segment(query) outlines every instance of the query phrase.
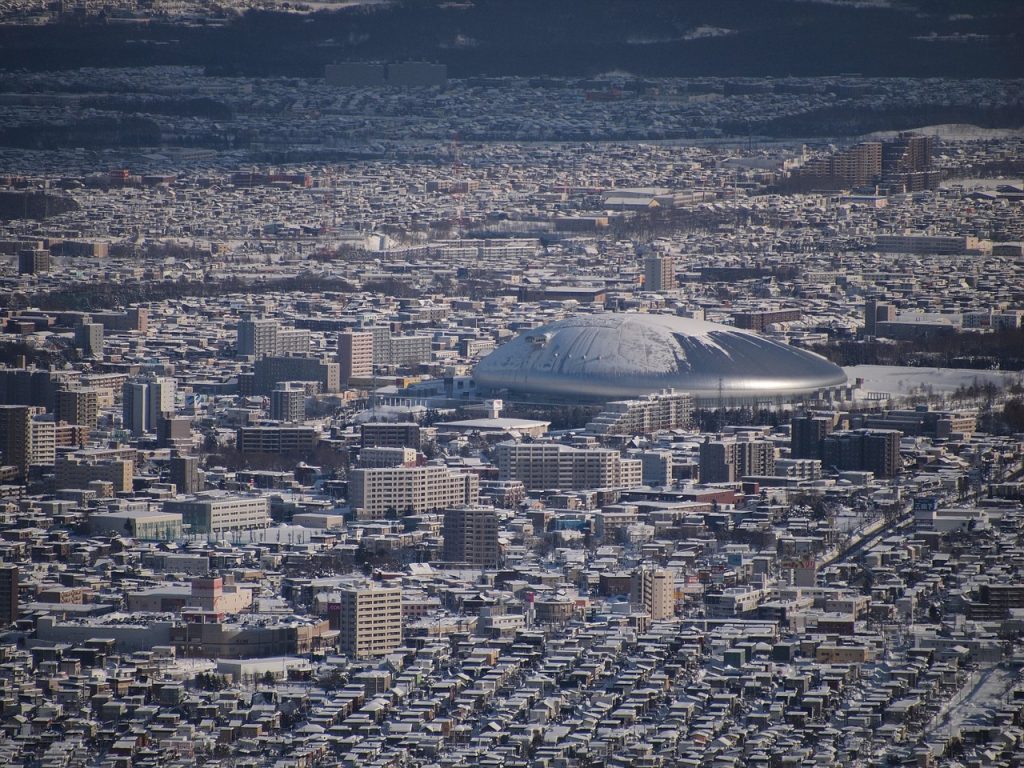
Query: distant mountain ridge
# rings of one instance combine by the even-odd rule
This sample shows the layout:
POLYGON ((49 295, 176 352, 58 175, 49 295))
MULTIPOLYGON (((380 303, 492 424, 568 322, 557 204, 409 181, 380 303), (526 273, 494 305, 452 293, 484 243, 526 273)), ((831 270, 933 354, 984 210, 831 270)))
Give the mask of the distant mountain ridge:
POLYGON ((349 60, 427 60, 447 63, 451 76, 593 76, 613 70, 644 76, 822 76, 855 73, 872 76, 1019 77, 1024 73, 1024 4, 1006 0, 992 0, 983 4, 945 0, 893 3, 865 0, 642 0, 477 0, 471 3, 444 3, 407 0, 385 5, 355 7, 309 13, 249 12, 221 27, 152 21, 143 26, 88 22, 88 35, 80 23, 0 27, 0 68, 57 69, 89 66, 200 65, 221 74, 319 76, 327 63, 349 60))

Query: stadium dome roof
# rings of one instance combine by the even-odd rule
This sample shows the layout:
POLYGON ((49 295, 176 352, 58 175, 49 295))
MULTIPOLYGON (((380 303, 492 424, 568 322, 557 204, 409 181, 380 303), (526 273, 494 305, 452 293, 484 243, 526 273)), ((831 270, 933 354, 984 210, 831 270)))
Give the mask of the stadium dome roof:
POLYGON ((669 315, 637 313, 602 313, 575 316, 524 332, 483 358, 475 368, 473 376, 481 389, 517 393, 536 398, 606 400, 636 397, 669 388, 691 393, 696 398, 743 402, 801 399, 820 390, 845 384, 848 379, 842 369, 817 354, 733 327, 669 315))

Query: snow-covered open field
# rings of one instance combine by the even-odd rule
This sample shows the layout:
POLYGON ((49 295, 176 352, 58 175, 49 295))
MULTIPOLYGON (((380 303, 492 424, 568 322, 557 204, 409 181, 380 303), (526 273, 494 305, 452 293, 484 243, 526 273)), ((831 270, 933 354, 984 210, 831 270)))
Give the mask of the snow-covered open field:
POLYGON ((894 396, 929 393, 940 394, 951 393, 962 387, 991 382, 1001 387, 1024 382, 1024 372, 896 366, 859 365, 844 368, 851 382, 859 378, 865 380, 862 389, 865 393, 887 393, 894 396))

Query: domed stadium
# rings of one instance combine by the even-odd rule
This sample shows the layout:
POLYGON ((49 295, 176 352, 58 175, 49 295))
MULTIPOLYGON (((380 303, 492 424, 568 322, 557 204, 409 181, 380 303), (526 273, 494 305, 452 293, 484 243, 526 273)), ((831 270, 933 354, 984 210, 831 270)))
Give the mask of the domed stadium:
POLYGON ((668 315, 635 313, 605 313, 575 316, 524 332, 480 360, 473 373, 478 388, 533 400, 598 401, 634 398, 669 388, 690 393, 698 402, 732 404, 783 403, 813 398, 819 391, 845 385, 847 378, 843 370, 819 355, 746 331, 719 324, 668 315))

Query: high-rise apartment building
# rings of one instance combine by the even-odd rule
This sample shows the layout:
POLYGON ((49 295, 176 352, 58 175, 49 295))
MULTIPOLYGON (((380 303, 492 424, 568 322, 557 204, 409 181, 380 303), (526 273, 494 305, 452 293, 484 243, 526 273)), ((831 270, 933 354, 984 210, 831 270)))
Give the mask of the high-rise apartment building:
POLYGON ((56 409, 56 394, 59 389, 69 389, 76 385, 80 375, 80 371, 62 370, 56 371, 31 368, 9 368, 0 366, 0 403, 5 404, 42 406, 50 410, 56 409))
POLYGON ((642 483, 647 486, 658 487, 671 485, 673 478, 673 460, 671 451, 648 450, 640 453, 638 457, 642 464, 642 483))
POLYGON ((0 627, 10 626, 17 621, 19 613, 19 567, 12 565, 0 565, 0 627))
POLYGON ((133 489, 134 463, 133 459, 105 456, 96 456, 83 451, 79 453, 61 457, 55 462, 55 478, 54 483, 56 489, 88 488, 94 481, 110 482, 114 494, 128 492, 133 489))
POLYGON ((157 377, 149 382, 149 398, 148 403, 149 419, 154 428, 160 418, 173 415, 175 411, 175 401, 177 386, 175 379, 163 377, 157 377))
MULTIPOLYGON (((372 360, 374 365, 391 367, 414 366, 431 361, 433 354, 433 340, 431 336, 421 335, 392 335, 390 326, 383 325, 379 326, 365 326, 352 333, 369 333, 372 338, 372 360)), ((341 353, 341 342, 339 338, 339 356, 341 353)))
POLYGON ((102 324, 91 322, 83 322, 75 327, 74 331, 75 335, 75 345, 85 356, 98 356, 102 354, 103 347, 104 329, 102 324))
POLYGON ((50 252, 45 249, 38 248, 36 249, 23 249, 18 252, 18 268, 19 274, 38 274, 49 271, 51 265, 50 252))
POLYGON ((935 137, 903 132, 896 137, 883 143, 882 170, 882 185, 890 192, 911 192, 937 188, 941 178, 941 172, 931 169, 931 160, 935 147, 935 137))
POLYGON ((812 183, 814 188, 821 189, 860 187, 872 185, 879 179, 882 169, 882 142, 863 142, 852 147, 810 161, 793 174, 794 176, 812 183))
POLYGON ((159 448, 169 448, 179 451, 188 451, 193 449, 194 439, 192 431, 192 421, 190 417, 162 416, 156 422, 157 444, 159 448))
POLYGON ((162 377, 154 377, 146 379, 126 382, 122 389, 122 414, 124 427, 137 436, 156 430, 159 420, 174 415, 175 409, 176 383, 174 379, 162 377))
POLYGON ((236 351, 239 356, 259 358, 277 354, 277 334, 279 325, 276 320, 247 317, 239 321, 237 329, 237 338, 236 351))
POLYGON ((638 399, 608 402, 602 412, 591 422, 586 425, 586 429, 597 434, 646 435, 663 430, 682 429, 692 426, 693 398, 689 393, 666 390, 638 399))
POLYGON ((638 459, 626 459, 621 457, 618 451, 604 448, 581 449, 556 443, 525 443, 505 442, 495 446, 495 462, 499 471, 499 480, 520 480, 528 490, 560 489, 571 490, 618 487, 625 488, 639 487, 642 483, 642 462, 638 459))
POLYGON ((57 425, 52 414, 47 414, 40 408, 31 418, 29 426, 29 466, 54 466, 56 458, 57 438, 57 425))
POLYGON ((414 422, 367 422, 360 426, 361 447, 409 447, 417 449, 421 448, 421 428, 414 422))
POLYGON ((675 584, 673 575, 669 571, 647 568, 640 568, 632 574, 630 596, 631 602, 637 607, 650 615, 653 621, 671 620, 675 614, 675 584))
POLYGON ((902 434, 899 430, 867 429, 831 432, 823 441, 822 461, 823 467, 830 467, 843 471, 869 471, 880 477, 893 477, 900 473, 902 466, 899 447, 902 434))
POLYGON ((270 418, 274 420, 291 423, 304 421, 305 417, 305 386, 300 382, 283 382, 280 386, 272 390, 270 398, 270 418))
POLYGON ((16 466, 21 477, 26 477, 31 466, 51 466, 55 463, 56 449, 56 424, 52 415, 48 415, 42 407, 14 405, 0 405, 0 464, 16 466))
POLYGON ((236 354, 241 357, 250 357, 257 360, 271 356, 308 355, 310 350, 310 338, 309 331, 304 329, 284 328, 274 319, 256 318, 250 316, 240 319, 237 329, 236 354))
POLYGON ((403 367, 416 366, 431 361, 433 352, 433 342, 431 336, 415 335, 406 335, 404 336, 391 336, 389 362, 390 366, 403 367))
POLYGON ((926 136, 905 132, 895 138, 861 143, 808 162, 794 173, 794 179, 800 181, 805 189, 834 189, 854 187, 876 187, 888 192, 908 192, 936 188, 942 175, 931 167, 931 157, 934 151, 935 138, 926 136))
POLYGON ((838 153, 831 158, 831 170, 833 176, 848 182, 853 186, 864 186, 872 183, 881 174, 882 150, 882 144, 878 142, 862 142, 847 150, 838 153))
POLYGON ((373 338, 373 363, 376 365, 391 365, 391 330, 389 326, 385 325, 373 325, 360 328, 360 332, 370 333, 373 338))
POLYGON ((342 652, 354 659, 374 658, 385 655, 402 644, 402 627, 401 588, 373 585, 351 587, 340 590, 339 609, 339 647, 342 652))
POLYGON ((727 439, 714 441, 708 440, 701 444, 699 456, 700 480, 706 483, 723 483, 734 482, 746 476, 765 476, 774 474, 775 448, 772 442, 765 440, 743 440, 727 439))
POLYGON ((283 423, 279 424, 263 424, 238 428, 236 444, 239 451, 246 453, 302 454, 313 451, 319 442, 320 432, 316 427, 292 423, 283 423))
POLYGON ((737 460, 738 464, 737 471, 739 477, 754 476, 769 476, 774 474, 775 464, 775 446, 771 441, 765 440, 738 441, 737 460))
POLYGON ((498 539, 499 523, 497 510, 487 507, 455 507, 445 511, 443 528, 444 542, 444 559, 449 562, 464 563, 483 568, 496 568, 499 564, 499 543, 498 539))
POLYGON ((822 455, 822 446, 824 438, 833 431, 837 422, 837 414, 822 415, 806 414, 801 416, 794 416, 791 423, 790 457, 794 459, 820 459, 822 455))
POLYGON ((287 328, 279 327, 277 332, 276 347, 276 354, 280 356, 294 355, 298 355, 302 356, 310 354, 310 334, 308 330, 292 328, 287 328))
POLYGON ((864 317, 864 335, 873 336, 877 335, 877 324, 880 322, 891 322, 896 320, 896 307, 891 304, 879 301, 875 299, 870 299, 865 302, 864 317))
POLYGON ((339 363, 317 357, 293 356, 268 356, 257 361, 254 366, 254 378, 253 385, 255 393, 265 395, 270 393, 280 382, 287 381, 318 382, 321 392, 337 392, 340 387, 340 368, 339 363))
POLYGON ((645 290, 654 292, 667 291, 676 288, 674 267, 675 261, 673 256, 666 254, 652 254, 645 257, 644 262, 644 284, 645 290))
POLYGON ((178 494, 187 495, 196 494, 204 489, 204 480, 199 458, 195 456, 174 456, 170 459, 169 470, 169 481, 174 484, 178 494))
POLYGON ((99 402, 99 390, 92 388, 60 389, 56 394, 56 412, 58 420, 91 428, 95 428, 98 420, 99 402))
POLYGON ((148 420, 148 386, 143 382, 126 382, 122 388, 122 415, 124 428, 136 436, 142 435, 149 430, 151 426, 148 420))
POLYGON ((183 524, 189 527, 191 533, 209 534, 229 531, 255 529, 268 527, 271 523, 269 501, 267 497, 238 496, 218 491, 210 491, 187 498, 165 501, 163 511, 181 514, 183 524))
POLYGON ((346 384, 354 379, 367 379, 373 377, 374 353, 374 337, 372 333, 363 331, 347 331, 339 334, 338 341, 338 360, 340 367, 340 379, 346 384))
POLYGON ((405 447, 366 447, 359 450, 358 466, 370 468, 405 466, 416 466, 418 453, 416 449, 405 447))
POLYGON ((730 483, 737 481, 737 443, 733 440, 719 440, 715 441, 707 440, 700 445, 699 454, 699 462, 700 480, 704 483, 730 483))
POLYGON ((15 405, 1 405, 0 410, 0 464, 18 467, 20 473, 22 477, 27 475, 30 462, 31 446, 31 417, 35 409, 31 406, 15 405))
POLYGON ((349 503, 363 517, 373 519, 383 518, 388 514, 400 515, 438 510, 456 506, 475 505, 479 502, 479 480, 475 474, 456 472, 440 464, 416 467, 358 468, 349 471, 349 503))

